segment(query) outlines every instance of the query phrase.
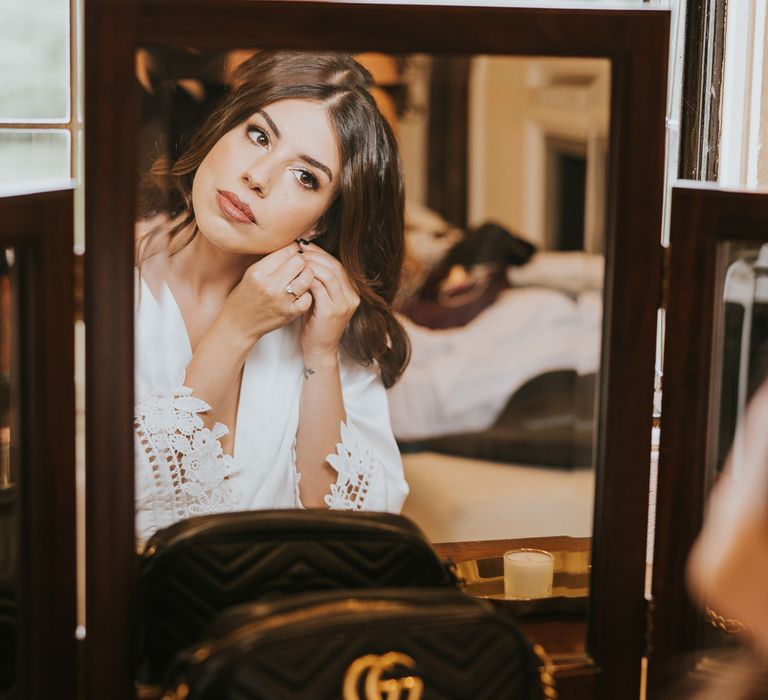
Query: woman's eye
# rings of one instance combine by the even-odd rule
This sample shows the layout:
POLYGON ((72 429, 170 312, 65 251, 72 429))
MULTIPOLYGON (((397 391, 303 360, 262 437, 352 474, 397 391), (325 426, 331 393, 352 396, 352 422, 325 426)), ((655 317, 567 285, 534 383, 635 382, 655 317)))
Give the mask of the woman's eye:
POLYGON ((293 175, 302 186, 308 189, 315 190, 318 188, 319 184, 317 177, 309 171, 300 169, 292 170, 293 175))
POLYGON ((254 125, 248 125, 247 131, 248 136, 254 144, 267 148, 269 145, 269 137, 263 129, 254 125))

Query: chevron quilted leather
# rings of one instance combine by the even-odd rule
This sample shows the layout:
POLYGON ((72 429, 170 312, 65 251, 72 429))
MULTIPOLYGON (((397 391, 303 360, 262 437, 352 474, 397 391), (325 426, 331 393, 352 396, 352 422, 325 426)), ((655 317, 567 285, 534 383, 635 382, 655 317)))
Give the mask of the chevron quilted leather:
POLYGON ((405 518, 388 514, 290 510, 242 512, 200 517, 182 521, 156 534, 148 543, 140 567, 140 610, 141 666, 139 677, 143 682, 159 682, 172 658, 180 651, 201 640, 204 632, 216 613, 236 604, 274 599, 305 592, 372 587, 452 586, 455 580, 419 529, 405 518))
MULTIPOLYGON (((189 700, 331 700, 371 697, 365 691, 365 672, 352 679, 353 694, 345 684, 356 660, 384 658, 394 652, 411 660, 413 665, 398 671, 418 679, 424 685, 421 700, 538 700, 544 697, 540 680, 538 656, 516 626, 485 603, 456 591, 420 589, 369 590, 352 593, 307 594, 277 603, 240 606, 221 614, 213 628, 209 639, 187 653, 175 670, 168 698, 188 694, 189 700)), ((398 669, 392 666, 381 678, 386 684, 387 675, 397 677, 398 669)))

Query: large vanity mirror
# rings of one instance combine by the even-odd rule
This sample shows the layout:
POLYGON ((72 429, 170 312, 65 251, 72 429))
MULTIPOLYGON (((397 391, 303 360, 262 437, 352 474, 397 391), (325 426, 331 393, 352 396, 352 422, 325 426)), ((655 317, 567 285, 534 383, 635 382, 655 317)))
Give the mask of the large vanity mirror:
MULTIPOLYGON (((191 325, 209 312, 176 298, 173 277, 151 279, 152 255, 143 259, 141 276, 136 275, 137 238, 159 223, 146 215, 141 184, 159 156, 176 158, 207 110, 230 91, 254 46, 263 51, 350 52, 366 63, 374 77, 374 96, 397 130, 405 180, 407 240, 403 284, 394 304, 414 348, 410 366, 387 394, 394 434, 375 444, 378 451, 394 450, 411 491, 402 507, 447 557, 474 559, 511 541, 576 538, 590 547, 589 594, 576 620, 551 619, 536 637, 556 642, 578 638, 568 653, 558 655, 560 687, 611 699, 639 690, 651 418, 662 202, 668 13, 655 10, 496 7, 307 2, 202 0, 180 12, 172 1, 89 2, 86 11, 88 111, 85 308, 88 369, 88 616, 86 696, 127 699, 133 683, 136 515, 136 479, 133 422, 142 344, 149 336, 133 323, 135 298, 157 305, 154 341, 178 334, 195 346, 191 325), (122 90, 132 81, 141 91, 122 90)), ((187 379, 169 351, 163 358, 167 386, 187 379)), ((324 159, 307 150, 302 167, 322 182, 324 159)), ((241 447, 218 430, 223 460, 241 447)), ((240 440, 243 413, 233 409, 228 420, 240 440)), ((217 452, 217 444, 204 440, 191 448, 217 452)), ((291 393, 270 394, 267 411, 291 393)), ((214 489, 198 502, 220 503, 214 489)), ((382 436, 387 421, 369 421, 382 436)), ((179 517, 159 504, 168 521, 179 517)), ((308 186, 314 179, 295 173, 308 186)))
MULTIPOLYGON (((355 59, 371 73, 370 92, 398 140, 405 190, 405 261, 394 308, 411 344, 410 364, 387 394, 392 431, 401 453, 409 492, 402 509, 435 543, 556 536, 591 537, 595 481, 596 406, 601 346, 610 100, 610 61, 601 59, 473 55, 449 56, 363 52, 355 59)), ((259 83, 257 50, 209 52, 169 47, 141 47, 136 53, 136 77, 142 88, 137 237, 137 402, 174 383, 201 340, 198 318, 208 313, 178 270, 194 274, 200 266, 181 255, 163 260, 164 238, 172 230, 174 255, 193 242, 188 230, 177 231, 164 186, 173 186, 173 163, 182 163, 210 112, 245 81, 259 83)), ((148 483, 138 465, 140 539, 156 526, 183 516, 228 509, 226 481, 200 480, 186 448, 165 476, 155 463, 156 483, 177 481, 177 496, 165 516, 147 505, 172 497, 148 483)), ((273 393, 275 367, 259 379, 248 360, 239 390, 236 439, 223 455, 234 452, 235 470, 259 472, 264 483, 280 465, 279 447, 249 450, 248 433, 260 434, 264 442, 280 440, 277 426, 267 438, 255 419, 280 424, 281 403, 273 400, 264 415, 249 409, 255 396, 273 393)), ((270 206, 269 192, 258 190, 239 169, 254 166, 240 161, 217 171, 215 187, 232 191, 256 210, 270 206)), ((249 504, 255 508, 286 507, 277 492, 249 504)), ((207 238, 205 224, 200 224, 200 234, 218 251, 227 250, 228 239, 207 238)), ((243 138, 237 148, 258 161, 256 145, 243 138)), ((245 222, 250 237, 269 236, 266 227, 245 222)), ((244 228, 223 211, 214 214, 234 230, 244 228)), ((302 191, 292 210, 318 195, 302 191)), ((138 429, 142 438, 155 433, 145 421, 138 429)), ((201 209, 205 200, 193 187, 191 196, 201 209)), ((280 391, 295 391, 296 385, 280 385, 280 391)))

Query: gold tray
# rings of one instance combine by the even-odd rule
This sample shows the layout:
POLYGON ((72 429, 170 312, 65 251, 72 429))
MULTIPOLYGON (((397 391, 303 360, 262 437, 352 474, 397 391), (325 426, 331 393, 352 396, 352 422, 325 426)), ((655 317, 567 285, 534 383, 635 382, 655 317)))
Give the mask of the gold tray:
POLYGON ((553 588, 550 596, 540 598, 524 599, 508 597, 504 592, 503 557, 469 560, 457 563, 457 572, 462 581, 461 588, 467 594, 488 600, 493 604, 517 616, 562 612, 577 613, 586 611, 589 593, 590 551, 552 551, 554 558, 553 588))

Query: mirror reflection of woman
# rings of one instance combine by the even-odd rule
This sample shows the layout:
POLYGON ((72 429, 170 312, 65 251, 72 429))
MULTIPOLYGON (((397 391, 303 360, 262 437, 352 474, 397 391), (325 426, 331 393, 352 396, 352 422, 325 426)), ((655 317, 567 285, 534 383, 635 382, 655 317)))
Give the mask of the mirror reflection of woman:
POLYGON ((396 381, 408 360, 408 338, 390 311, 403 257, 403 188, 395 139, 366 88, 371 76, 349 56, 341 54, 262 53, 242 65, 238 85, 194 135, 186 152, 172 165, 158 164, 146 189, 138 248, 136 303, 136 399, 137 529, 140 543, 161 527, 191 515, 246 509, 315 507, 398 512, 408 491, 389 421, 385 389, 396 381))

